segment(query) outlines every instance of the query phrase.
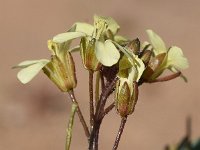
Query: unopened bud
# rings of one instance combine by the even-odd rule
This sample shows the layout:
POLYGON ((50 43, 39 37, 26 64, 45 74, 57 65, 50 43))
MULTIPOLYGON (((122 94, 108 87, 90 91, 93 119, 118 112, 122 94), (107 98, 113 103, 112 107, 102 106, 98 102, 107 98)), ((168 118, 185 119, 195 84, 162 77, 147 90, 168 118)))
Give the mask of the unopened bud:
POLYGON ((132 51, 133 51, 134 54, 139 55, 140 51, 140 42, 138 38, 137 38, 133 40, 128 43, 126 47, 128 48, 132 51))
POLYGON ((128 115, 132 114, 135 108, 136 103, 138 98, 138 88, 136 82, 133 83, 135 84, 130 84, 134 87, 130 88, 128 83, 126 81, 124 82, 120 82, 120 80, 119 80, 116 85, 115 102, 116 109, 118 113, 119 113, 121 117, 124 117, 128 115), (119 85, 122 84, 124 85, 119 85))

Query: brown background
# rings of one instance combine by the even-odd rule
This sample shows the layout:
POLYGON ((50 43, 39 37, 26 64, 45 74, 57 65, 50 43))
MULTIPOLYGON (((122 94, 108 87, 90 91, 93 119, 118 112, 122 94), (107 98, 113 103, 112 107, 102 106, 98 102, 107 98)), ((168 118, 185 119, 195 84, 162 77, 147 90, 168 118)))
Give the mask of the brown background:
MULTIPOLYGON (((119 149, 124 150, 161 150, 168 143, 175 143, 185 134, 185 122, 186 116, 191 115, 193 120, 193 138, 200 136, 200 106, 199 93, 200 87, 199 82, 200 72, 199 65, 200 61, 199 57, 200 13, 200 1, 196 0, 170 0, 166 1, 158 0, 104 0, 100 1, 94 0, 59 0, 55 1, 45 0, 1 0, 0 3, 0 72, 0 150, 64 150, 65 129, 70 108, 70 103, 67 95, 62 93, 41 73, 30 84, 24 85, 20 84, 16 77, 17 70, 10 70, 12 66, 24 60, 30 59, 49 58, 50 55, 45 42, 56 34, 64 31, 77 21, 81 21, 92 22, 93 14, 97 14, 111 16, 117 20, 121 26, 121 34, 127 35, 132 38, 139 37, 142 41, 147 39, 145 29, 151 28, 161 35, 169 46, 175 44, 182 48, 190 63, 190 68, 184 71, 189 81, 186 85, 180 78, 169 82, 150 85, 145 85, 140 88, 140 97, 134 115, 130 116, 124 133, 121 142, 119 149)), ((119 125, 120 117, 113 112, 107 116, 101 129, 100 137, 100 150, 107 150, 111 149, 117 129, 119 125)), ((78 86, 75 91, 85 116, 88 116, 88 91, 86 90, 88 86, 87 73, 82 67, 79 55, 75 53, 76 66, 78 78, 78 86)), ((72 150, 78 150, 87 149, 87 143, 81 126, 77 117, 73 135, 72 150)))

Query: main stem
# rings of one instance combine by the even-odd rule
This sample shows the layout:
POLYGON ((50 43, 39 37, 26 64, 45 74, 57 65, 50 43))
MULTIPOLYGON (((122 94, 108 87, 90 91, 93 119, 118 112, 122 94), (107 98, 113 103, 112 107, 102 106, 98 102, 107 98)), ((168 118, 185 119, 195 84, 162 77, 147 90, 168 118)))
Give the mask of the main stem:
POLYGON ((82 113, 79 106, 74 94, 73 90, 69 91, 68 93, 72 102, 77 105, 77 113, 81 123, 84 129, 86 137, 89 139, 90 135, 87 124, 86 123, 82 113))
POLYGON ((117 150, 121 137, 122 134, 127 120, 127 116, 126 116, 122 118, 121 121, 120 127, 118 131, 118 133, 116 137, 114 145, 112 150, 117 150))
POLYGON ((118 78, 116 77, 117 78, 113 79, 112 83, 107 84, 100 97, 100 100, 99 100, 97 105, 95 114, 94 119, 94 124, 93 129, 90 136, 89 150, 98 150, 98 142, 100 126, 102 122, 104 115, 104 109, 106 102, 107 99, 111 93, 112 90, 113 92, 113 89, 118 78))
POLYGON ((89 71, 89 95, 90 99, 89 103, 90 107, 90 128, 92 129, 93 128, 94 120, 94 107, 93 92, 93 71, 89 71))

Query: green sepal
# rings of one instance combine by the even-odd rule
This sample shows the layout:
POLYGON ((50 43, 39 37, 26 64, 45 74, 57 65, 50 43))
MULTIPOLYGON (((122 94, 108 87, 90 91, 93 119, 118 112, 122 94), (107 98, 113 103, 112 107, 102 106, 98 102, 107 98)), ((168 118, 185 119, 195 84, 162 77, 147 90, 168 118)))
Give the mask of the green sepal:
POLYGON ((95 41, 97 40, 90 38, 92 37, 84 37, 81 40, 80 45, 81 45, 80 47, 81 51, 80 52, 82 60, 84 67, 88 70, 95 71, 99 70, 99 69, 101 65, 96 56, 95 51, 95 41))
POLYGON ((123 83, 119 83, 121 82, 119 80, 118 83, 116 85, 117 88, 116 91, 115 104, 117 112, 119 113, 121 117, 123 117, 129 114, 128 109, 129 111, 128 105, 131 97, 131 93, 127 82, 124 82, 122 86, 121 88, 118 88, 122 85, 119 85, 123 83))
POLYGON ((65 63, 62 62, 56 55, 52 55, 51 61, 43 68, 44 73, 47 75, 50 80, 54 82, 61 91, 66 92, 76 87, 77 82, 75 74, 75 68, 73 60, 71 54, 68 52, 65 57, 67 58, 65 63))

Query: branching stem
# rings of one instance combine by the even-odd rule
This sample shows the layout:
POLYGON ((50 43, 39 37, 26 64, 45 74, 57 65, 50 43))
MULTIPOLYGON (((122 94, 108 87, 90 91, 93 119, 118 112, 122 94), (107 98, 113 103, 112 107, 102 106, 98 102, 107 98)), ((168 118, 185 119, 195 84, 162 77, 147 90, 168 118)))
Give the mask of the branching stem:
POLYGON ((111 111, 115 106, 115 102, 114 102, 108 106, 104 111, 102 115, 102 117, 103 117, 111 111))
POLYGON ((100 126, 102 122, 103 119, 102 115, 104 111, 104 109, 106 102, 107 99, 112 92, 116 82, 119 79, 117 78, 118 77, 114 78, 112 82, 106 85, 100 97, 100 100, 99 100, 97 105, 95 114, 94 119, 94 126, 90 136, 89 150, 98 150, 98 141, 100 126))

